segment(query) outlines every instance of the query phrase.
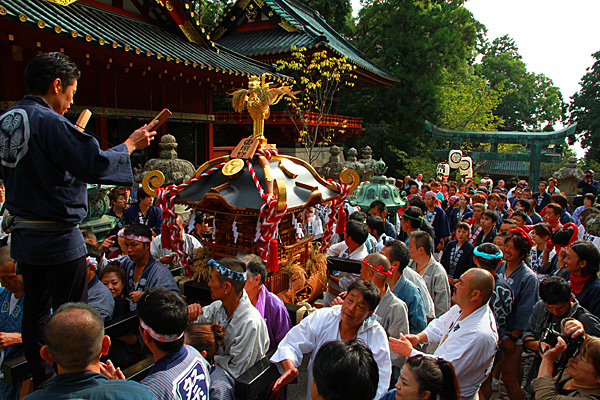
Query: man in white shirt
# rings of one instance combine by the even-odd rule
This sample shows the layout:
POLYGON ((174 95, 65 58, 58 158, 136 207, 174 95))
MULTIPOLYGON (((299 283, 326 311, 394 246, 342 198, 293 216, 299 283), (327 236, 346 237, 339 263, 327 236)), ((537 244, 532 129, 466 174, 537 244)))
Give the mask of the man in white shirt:
MULTIPOLYGON (((330 246, 327 252, 327 256, 333 256, 345 259, 356 260, 361 261, 369 254, 365 244, 368 236, 368 229, 366 224, 356 221, 351 220, 346 223, 345 230, 344 241, 330 246)), ((346 291, 351 284, 360 278, 359 274, 346 273, 346 272, 333 271, 333 274, 329 276, 327 292, 325 293, 323 305, 326 307, 330 306, 333 300, 342 292, 346 291)))
POLYGON ((342 340, 359 339, 370 348, 379 369, 379 383, 375 399, 378 399, 387 392, 390 383, 391 371, 390 351, 385 331, 375 318, 370 318, 379 304, 381 297, 379 290, 372 282, 360 280, 351 285, 342 305, 325 308, 316 311, 292 328, 281 342, 271 360, 283 375, 275 382, 274 391, 289 383, 298 376, 298 367, 302 362, 303 355, 312 352, 311 358, 308 366, 308 385, 306 399, 312 399, 310 383, 313 379, 313 365, 315 356, 322 345, 333 340, 342 340))
MULTIPOLYGON (((176 256, 173 255, 173 250, 165 249, 162 248, 162 235, 158 235, 151 241, 150 251, 151 255, 157 260, 164 265, 175 264, 180 265, 180 260, 176 260, 176 256)), ((183 218, 178 214, 176 222, 182 234, 182 238, 184 245, 183 251, 189 256, 193 256, 195 249, 202 247, 201 243, 193 236, 186 233, 185 234, 183 218)))
POLYGON ((480 386, 490 372, 498 340, 498 336, 495 319, 492 312, 488 306, 488 302, 494 290, 494 278, 489 272, 482 269, 473 268, 463 274, 455 286, 456 290, 452 300, 456 303, 447 313, 431 322, 424 331, 416 335, 411 334, 402 336, 398 339, 390 338, 390 347, 392 351, 407 357, 419 354, 413 347, 420 343, 438 343, 439 345, 433 355, 452 363, 459 383, 461 399, 475 399, 480 386))

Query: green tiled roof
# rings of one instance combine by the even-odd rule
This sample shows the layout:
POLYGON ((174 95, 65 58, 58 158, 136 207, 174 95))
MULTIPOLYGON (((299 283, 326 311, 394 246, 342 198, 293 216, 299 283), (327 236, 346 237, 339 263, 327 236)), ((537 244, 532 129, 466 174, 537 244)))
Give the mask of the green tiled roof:
POLYGON ((253 31, 218 34, 220 29, 231 30, 240 18, 245 18, 245 9, 238 6, 242 2, 249 3, 245 0, 238 0, 223 19, 220 26, 217 30, 217 43, 246 55, 255 56, 290 52, 292 45, 309 47, 326 48, 346 57, 352 62, 362 68, 388 81, 398 82, 392 73, 376 65, 326 23, 319 13, 296 0, 264 0, 263 11, 268 15, 272 12, 271 19, 277 22, 281 20, 287 22, 296 31, 289 31, 282 27, 253 31))
POLYGON ((189 42, 185 37, 177 35, 157 26, 113 12, 79 2, 64 6, 41 0, 0 0, 0 18, 6 18, 26 24, 33 28, 52 31, 56 34, 104 47, 111 47, 118 51, 128 52, 133 57, 148 57, 175 64, 182 64, 193 68, 231 75, 258 75, 268 73, 276 78, 288 79, 284 75, 276 73, 273 66, 262 63, 218 45, 208 42, 210 47, 189 42))

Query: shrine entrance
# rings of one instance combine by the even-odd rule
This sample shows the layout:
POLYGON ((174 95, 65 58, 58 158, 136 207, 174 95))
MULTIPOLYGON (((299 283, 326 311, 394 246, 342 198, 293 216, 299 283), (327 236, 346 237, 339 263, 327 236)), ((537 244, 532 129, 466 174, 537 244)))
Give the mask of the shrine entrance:
POLYGON ((576 124, 571 125, 561 130, 550 132, 507 132, 461 131, 442 129, 425 120, 425 128, 432 133, 432 138, 438 141, 450 142, 450 148, 446 150, 434 150, 434 156, 447 159, 450 150, 460 149, 462 143, 472 143, 491 144, 490 152, 466 152, 475 161, 492 160, 529 162, 529 180, 530 184, 536 185, 540 177, 540 166, 542 162, 549 163, 559 163, 563 157, 559 154, 547 152, 548 146, 562 144, 567 136, 575 134, 576 124), (498 144, 519 144, 527 146, 527 151, 519 154, 513 153, 498 153, 498 144))

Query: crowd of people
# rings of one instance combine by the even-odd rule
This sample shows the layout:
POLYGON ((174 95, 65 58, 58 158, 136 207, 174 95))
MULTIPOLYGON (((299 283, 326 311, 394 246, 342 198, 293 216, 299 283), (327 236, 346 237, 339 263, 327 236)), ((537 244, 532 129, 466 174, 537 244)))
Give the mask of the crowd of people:
MULTIPOLYGON (((272 387, 273 397, 287 397, 287 385, 295 383, 304 355, 309 353, 307 399, 350 399, 447 400, 489 398, 502 380, 511 400, 522 400, 523 355, 534 357, 524 388, 543 400, 577 397, 597 399, 600 395, 600 251, 600 239, 587 231, 586 222, 595 209, 598 184, 590 170, 580 184, 584 202, 574 211, 554 179, 539 182, 536 192, 523 180, 509 190, 503 180, 460 183, 406 177, 397 185, 408 194, 408 206, 392 214, 379 199, 363 210, 345 204, 348 220, 327 249, 327 256, 360 262, 360 273, 328 270, 324 295, 310 314, 293 325, 283 301, 264 286, 269 273, 262 258, 252 254, 209 261, 211 304, 202 304, 184 299, 172 272, 182 260, 161 245, 161 211, 143 190, 132 191, 130 152, 146 147, 154 137, 153 122, 138 129, 121 145, 102 152, 96 141, 62 116, 72 103, 81 72, 62 52, 37 55, 26 69, 27 97, 0 117, 3 134, 14 135, 16 151, 0 151, 1 169, 6 185, 3 226, 7 235, 0 244, 0 364, 25 353, 35 389, 28 399, 92 398, 97 399, 234 399, 236 380, 260 360, 268 358, 281 374, 272 387), (108 194, 117 226, 100 244, 92 232, 82 232, 78 226, 87 212, 84 181, 119 185, 108 194), (139 329, 113 339, 105 335, 105 324, 126 314, 139 316, 139 329), (123 369, 150 355, 155 362, 140 383, 126 381, 123 369)), ((206 215, 192 214, 188 221, 177 219, 187 255, 211 237, 206 215)), ((322 235, 328 214, 326 205, 309 209, 301 221, 306 235, 322 235)), ((0 381, 0 398, 19 399, 19 387, 0 381)))

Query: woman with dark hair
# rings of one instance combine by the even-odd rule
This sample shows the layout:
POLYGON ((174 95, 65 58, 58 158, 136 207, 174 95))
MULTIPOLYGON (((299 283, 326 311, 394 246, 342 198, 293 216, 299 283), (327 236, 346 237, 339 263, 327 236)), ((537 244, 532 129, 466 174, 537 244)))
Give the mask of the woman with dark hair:
POLYGON ((547 243, 550 239, 552 235, 552 229, 550 225, 546 223, 539 223, 534 226, 531 235, 534 246, 532 248, 530 253, 531 269, 539 275, 544 275, 551 274, 553 271, 550 266, 552 260, 556 254, 556 252, 553 246, 547 246, 547 243))
POLYGON ((456 376, 452 364, 442 359, 421 355, 419 354, 408 359, 402 371, 395 388, 382 397, 381 400, 458 400, 459 396, 459 388, 456 376))
POLYGON ((573 213, 572 217, 575 223, 579 226, 581 225, 581 222, 579 218, 580 214, 586 209, 590 208, 594 206, 596 202, 596 198, 593 193, 588 193, 583 196, 583 201, 584 205, 577 208, 575 210, 573 213))
POLYGON ((189 324, 184 339, 184 343, 193 347, 201 353, 204 358, 208 361, 211 367, 210 370, 211 383, 209 389, 209 398, 225 400, 234 400, 234 379, 221 368, 217 368, 214 358, 218 352, 224 345, 225 329, 220 325, 215 323, 211 324, 207 323, 189 324))
POLYGON ((471 217, 472 215, 472 211, 469 205, 470 199, 468 195, 462 194, 459 198, 458 202, 458 206, 451 209, 448 216, 450 227, 451 232, 455 232, 457 224, 462 221, 471 217))
POLYGON ((558 257, 557 268, 564 267, 565 271, 569 274, 568 279, 570 283, 571 290, 581 306, 589 311, 596 316, 600 318, 600 280, 598 277, 598 272, 600 268, 600 252, 592 243, 583 241, 575 241, 567 248, 563 248, 560 252, 558 257))

